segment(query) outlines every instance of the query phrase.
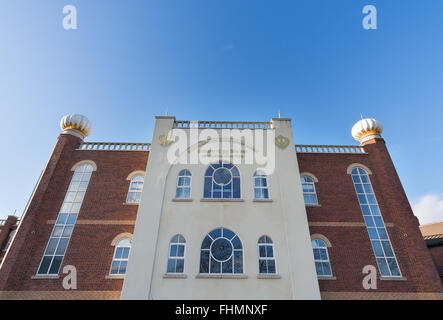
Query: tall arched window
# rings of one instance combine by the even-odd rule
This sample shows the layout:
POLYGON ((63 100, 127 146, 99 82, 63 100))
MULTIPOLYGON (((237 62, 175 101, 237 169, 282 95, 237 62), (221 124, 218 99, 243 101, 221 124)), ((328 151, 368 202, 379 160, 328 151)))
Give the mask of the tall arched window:
POLYGON ((320 276, 332 276, 330 261, 329 259, 327 247, 324 241, 318 239, 314 239, 313 241, 312 239, 312 244, 316 269, 317 275, 320 276))
POLYGON ((190 198, 191 188, 191 180, 192 176, 189 170, 183 170, 178 174, 176 193, 176 198, 179 199, 188 199, 190 198))
POLYGON ((351 176, 354 184, 360 206, 370 239, 376 259, 381 276, 394 277, 401 277, 400 270, 380 211, 368 174, 363 168, 353 168, 351 172, 351 176))
POLYGON ((318 203, 317 194, 316 196, 315 182, 311 177, 307 176, 302 176, 301 179, 302 186, 304 199, 305 204, 310 205, 317 205, 318 203))
POLYGON ((170 240, 168 259, 167 269, 167 273, 184 273, 184 264, 185 250, 186 242, 184 237, 180 235, 176 235, 170 240))
POLYGON ((126 269, 128 261, 130 251, 131 247, 131 240, 128 238, 124 238, 119 241, 116 246, 112 263, 110 273, 112 275, 123 275, 126 273, 126 269))
POLYGON ((267 236, 263 236, 259 238, 258 243, 259 266, 259 274, 276 274, 276 269, 274 253, 274 246, 272 240, 267 236))
POLYGON ((260 171, 256 171, 254 174, 254 195, 255 199, 268 199, 269 197, 269 192, 267 179, 267 175, 260 171))
POLYGON ((144 180, 144 176, 142 175, 135 175, 131 180, 129 189, 126 202, 129 203, 139 203, 140 201, 143 188, 144 180))
POLYGON ((239 170, 233 165, 228 163, 220 162, 215 164, 211 164, 206 171, 205 175, 204 186, 204 198, 217 199, 223 198, 224 199, 238 199, 241 197, 240 186, 240 177, 239 170))
POLYGON ((200 273, 205 274, 239 274, 243 273, 243 250, 241 242, 237 235, 233 232, 224 228, 219 228, 210 232, 204 239, 201 246, 200 269, 200 273))
POLYGON ((90 164, 83 164, 75 169, 75 170, 53 229, 37 272, 38 275, 54 275, 58 274, 60 268, 73 231, 74 226, 84 198, 94 167, 90 164))

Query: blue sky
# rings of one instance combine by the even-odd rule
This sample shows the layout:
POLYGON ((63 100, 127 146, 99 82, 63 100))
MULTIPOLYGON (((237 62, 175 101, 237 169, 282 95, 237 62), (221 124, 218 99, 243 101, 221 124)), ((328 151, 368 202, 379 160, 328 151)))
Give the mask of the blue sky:
POLYGON ((59 121, 66 113, 83 113, 92 121, 94 128, 89 141, 150 142, 155 115, 162 115, 167 111, 181 120, 248 120, 265 121, 277 116, 279 108, 283 117, 292 117, 296 144, 356 144, 350 134, 351 126, 362 116, 378 118, 385 127, 384 136, 409 199, 429 222, 443 219, 443 173, 441 167, 443 136, 441 121, 443 114, 443 0, 384 1, 362 0, 236 1, 226 0, 133 0, 129 1, 77 0, 3 0, 0 4, 0 103, 3 135, 0 177, 0 219, 16 211, 20 216, 41 171, 44 167, 60 132, 59 121), (378 13, 378 30, 362 29, 362 8, 368 4, 376 5, 378 13), (78 30, 65 31, 62 26, 63 6, 76 5, 78 13, 78 30))

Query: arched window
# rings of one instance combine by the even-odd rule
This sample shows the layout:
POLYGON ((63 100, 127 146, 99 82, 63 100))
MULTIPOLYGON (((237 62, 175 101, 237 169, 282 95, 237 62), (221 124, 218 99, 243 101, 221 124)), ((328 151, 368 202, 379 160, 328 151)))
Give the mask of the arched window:
POLYGON ((313 241, 312 239, 312 244, 316 269, 317 275, 320 276, 332 276, 332 273, 328 254, 327 247, 324 241, 318 239, 314 239, 313 241))
POLYGON ((354 184, 360 206, 370 239, 376 259, 381 276, 394 277, 401 277, 400 270, 380 211, 368 174, 363 168, 353 168, 351 172, 351 176, 354 184))
POLYGON ((274 246, 272 240, 267 236, 263 236, 259 238, 258 243, 259 266, 259 274, 276 274, 276 269, 274 251, 274 246))
POLYGON ((205 274, 239 274, 243 273, 243 250, 241 242, 237 235, 233 232, 224 228, 219 228, 210 232, 204 239, 201 246, 200 269, 200 273, 205 274))
POLYGON ((54 275, 58 274, 60 268, 79 212, 94 168, 91 164, 85 163, 75 168, 75 170, 53 229, 38 270, 37 275, 54 275))
POLYGON ((135 175, 131 180, 129 189, 126 202, 129 203, 139 203, 140 201, 143 188, 144 180, 144 176, 142 175, 135 175))
POLYGON ((116 246, 112 263, 110 273, 112 275, 122 275, 126 273, 126 269, 128 261, 130 251, 131 247, 131 240, 128 238, 124 238, 118 242, 116 246))
POLYGON ((228 163, 220 162, 215 164, 211 164, 206 171, 205 175, 204 186, 204 198, 217 199, 223 198, 224 199, 232 199, 230 198, 238 199, 241 197, 240 186, 240 177, 239 170, 233 165, 228 163))
POLYGON ((185 250, 186 242, 184 237, 180 235, 176 235, 170 240, 168 259, 167 269, 167 273, 184 273, 184 264, 185 250))
POLYGON ((317 205, 318 203, 315 186, 315 182, 314 181, 311 177, 307 176, 302 176, 301 179, 302 187, 303 191, 304 201, 306 205, 317 205))
POLYGON ((269 192, 268 188, 267 177, 264 173, 260 171, 256 171, 254 174, 254 195, 255 199, 268 199, 269 197, 269 192))
POLYGON ((192 176, 189 170, 183 170, 178 174, 176 193, 176 198, 179 199, 188 199, 190 198, 191 188, 191 180, 192 176))

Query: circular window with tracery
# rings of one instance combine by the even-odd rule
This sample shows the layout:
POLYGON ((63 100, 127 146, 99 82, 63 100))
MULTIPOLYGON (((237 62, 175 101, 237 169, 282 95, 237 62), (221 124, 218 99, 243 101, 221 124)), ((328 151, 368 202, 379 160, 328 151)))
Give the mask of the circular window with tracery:
POLYGON ((219 162, 210 165, 205 173, 204 188, 204 198, 219 199, 238 199, 241 197, 240 190, 240 176, 238 168, 229 163, 219 162))
POLYGON ((223 228, 218 228, 207 234, 202 243, 201 250, 200 273, 221 274, 234 274, 243 273, 243 250, 241 242, 237 235, 229 229, 223 228))

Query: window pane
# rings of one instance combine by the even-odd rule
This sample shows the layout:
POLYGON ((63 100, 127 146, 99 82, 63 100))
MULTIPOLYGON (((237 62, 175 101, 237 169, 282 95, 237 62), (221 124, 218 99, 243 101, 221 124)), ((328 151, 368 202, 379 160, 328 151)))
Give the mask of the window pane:
POLYGON ((387 236, 386 229, 384 228, 377 228, 380 238, 381 239, 385 239, 387 240, 388 238, 388 234, 387 236))
POLYGON ((388 264, 390 270, 392 275, 395 276, 400 276, 400 272, 396 261, 394 258, 387 258, 388 264))
POLYGON ((370 239, 378 239, 378 235, 375 228, 368 228, 368 232, 370 237, 370 239))
POLYGON ((379 267, 380 273, 383 276, 390 276, 390 272, 389 271, 388 266, 385 259, 383 258, 377 258, 377 263, 379 267))
POLYGON ((265 246, 259 246, 259 257, 266 257, 266 250, 265 246))
POLYGON ((381 244, 380 245, 380 241, 374 240, 373 239, 372 243, 376 258, 377 257, 382 257, 384 256, 381 244))
POLYGON ((52 260, 52 256, 44 256, 40 267, 38 271, 38 274, 47 274, 50 264, 52 260))
POLYGON ((122 257, 123 259, 127 259, 129 256, 130 248, 124 248, 123 250, 122 257))
POLYGON ((51 267, 50 266, 49 274, 58 274, 61 264, 63 257, 64 256, 54 256, 51 267))
POLYGON ((70 237, 72 233, 73 229, 73 226, 66 226, 63 231, 63 232, 62 236, 65 237, 70 237))
POLYGON ((62 226, 56 226, 53 231, 52 236, 53 237, 60 237, 62 234, 64 227, 62 226))
POLYGON ((394 257, 393 251, 391 246, 389 242, 390 241, 382 241, 382 244, 386 257, 394 257))
POLYGON ((185 246, 183 245, 178 245, 177 248, 177 255, 178 257, 182 257, 184 256, 184 252, 185 246))
POLYGON ((200 269, 200 273, 209 273, 209 251, 203 250, 201 252, 200 269))
POLYGON ((323 274, 328 276, 332 275, 331 269, 330 267, 330 263, 328 262, 322 262, 323 272, 323 274))
POLYGON ((374 216, 375 226, 380 227, 384 227, 384 224, 382 218, 379 216, 374 216))
POLYGON ((184 269, 184 259, 178 259, 176 265, 176 272, 179 273, 183 273, 184 269))
POLYGON ((316 269, 317 273, 317 275, 323 275, 323 271, 321 262, 315 262, 316 269))
POLYGON ((69 239, 63 238, 60 239, 56 252, 55 253, 55 254, 60 255, 64 255, 68 245, 69 239))
POLYGON ((371 216, 364 216, 365 223, 367 227, 374 227, 375 225, 373 220, 371 216))
POLYGON ((231 257, 230 259, 225 262, 222 263, 222 273, 232 273, 233 262, 232 260, 233 258, 231 257))
POLYGON ((242 251, 234 251, 234 273, 243 273, 243 263, 242 265, 243 260, 242 255, 242 251))
POLYGON ((117 274, 118 272, 120 262, 118 261, 114 261, 112 264, 111 268, 111 272, 109 273, 113 274, 117 274))
POLYGON ((126 273, 127 261, 121 261, 120 263, 119 274, 124 274, 126 273))
POLYGON ((259 273, 267 273, 267 267, 266 260, 262 259, 259 259, 259 273))
POLYGON ((55 252, 55 250, 59 240, 59 238, 51 238, 48 243, 48 245, 45 252, 45 255, 53 255, 55 252))
POLYGON ((275 260, 271 259, 272 260, 267 260, 268 272, 268 273, 275 274, 276 272, 275 264, 275 260))
POLYGON ((121 259, 122 257, 123 252, 123 248, 117 248, 116 251, 115 255, 115 259, 121 259))
POLYGON ((274 255, 273 250, 273 246, 269 245, 267 246, 266 247, 266 253, 268 258, 271 257, 275 256, 274 255))
POLYGON ((170 256, 172 257, 176 257, 177 255, 177 246, 175 245, 171 245, 170 248, 170 256))

